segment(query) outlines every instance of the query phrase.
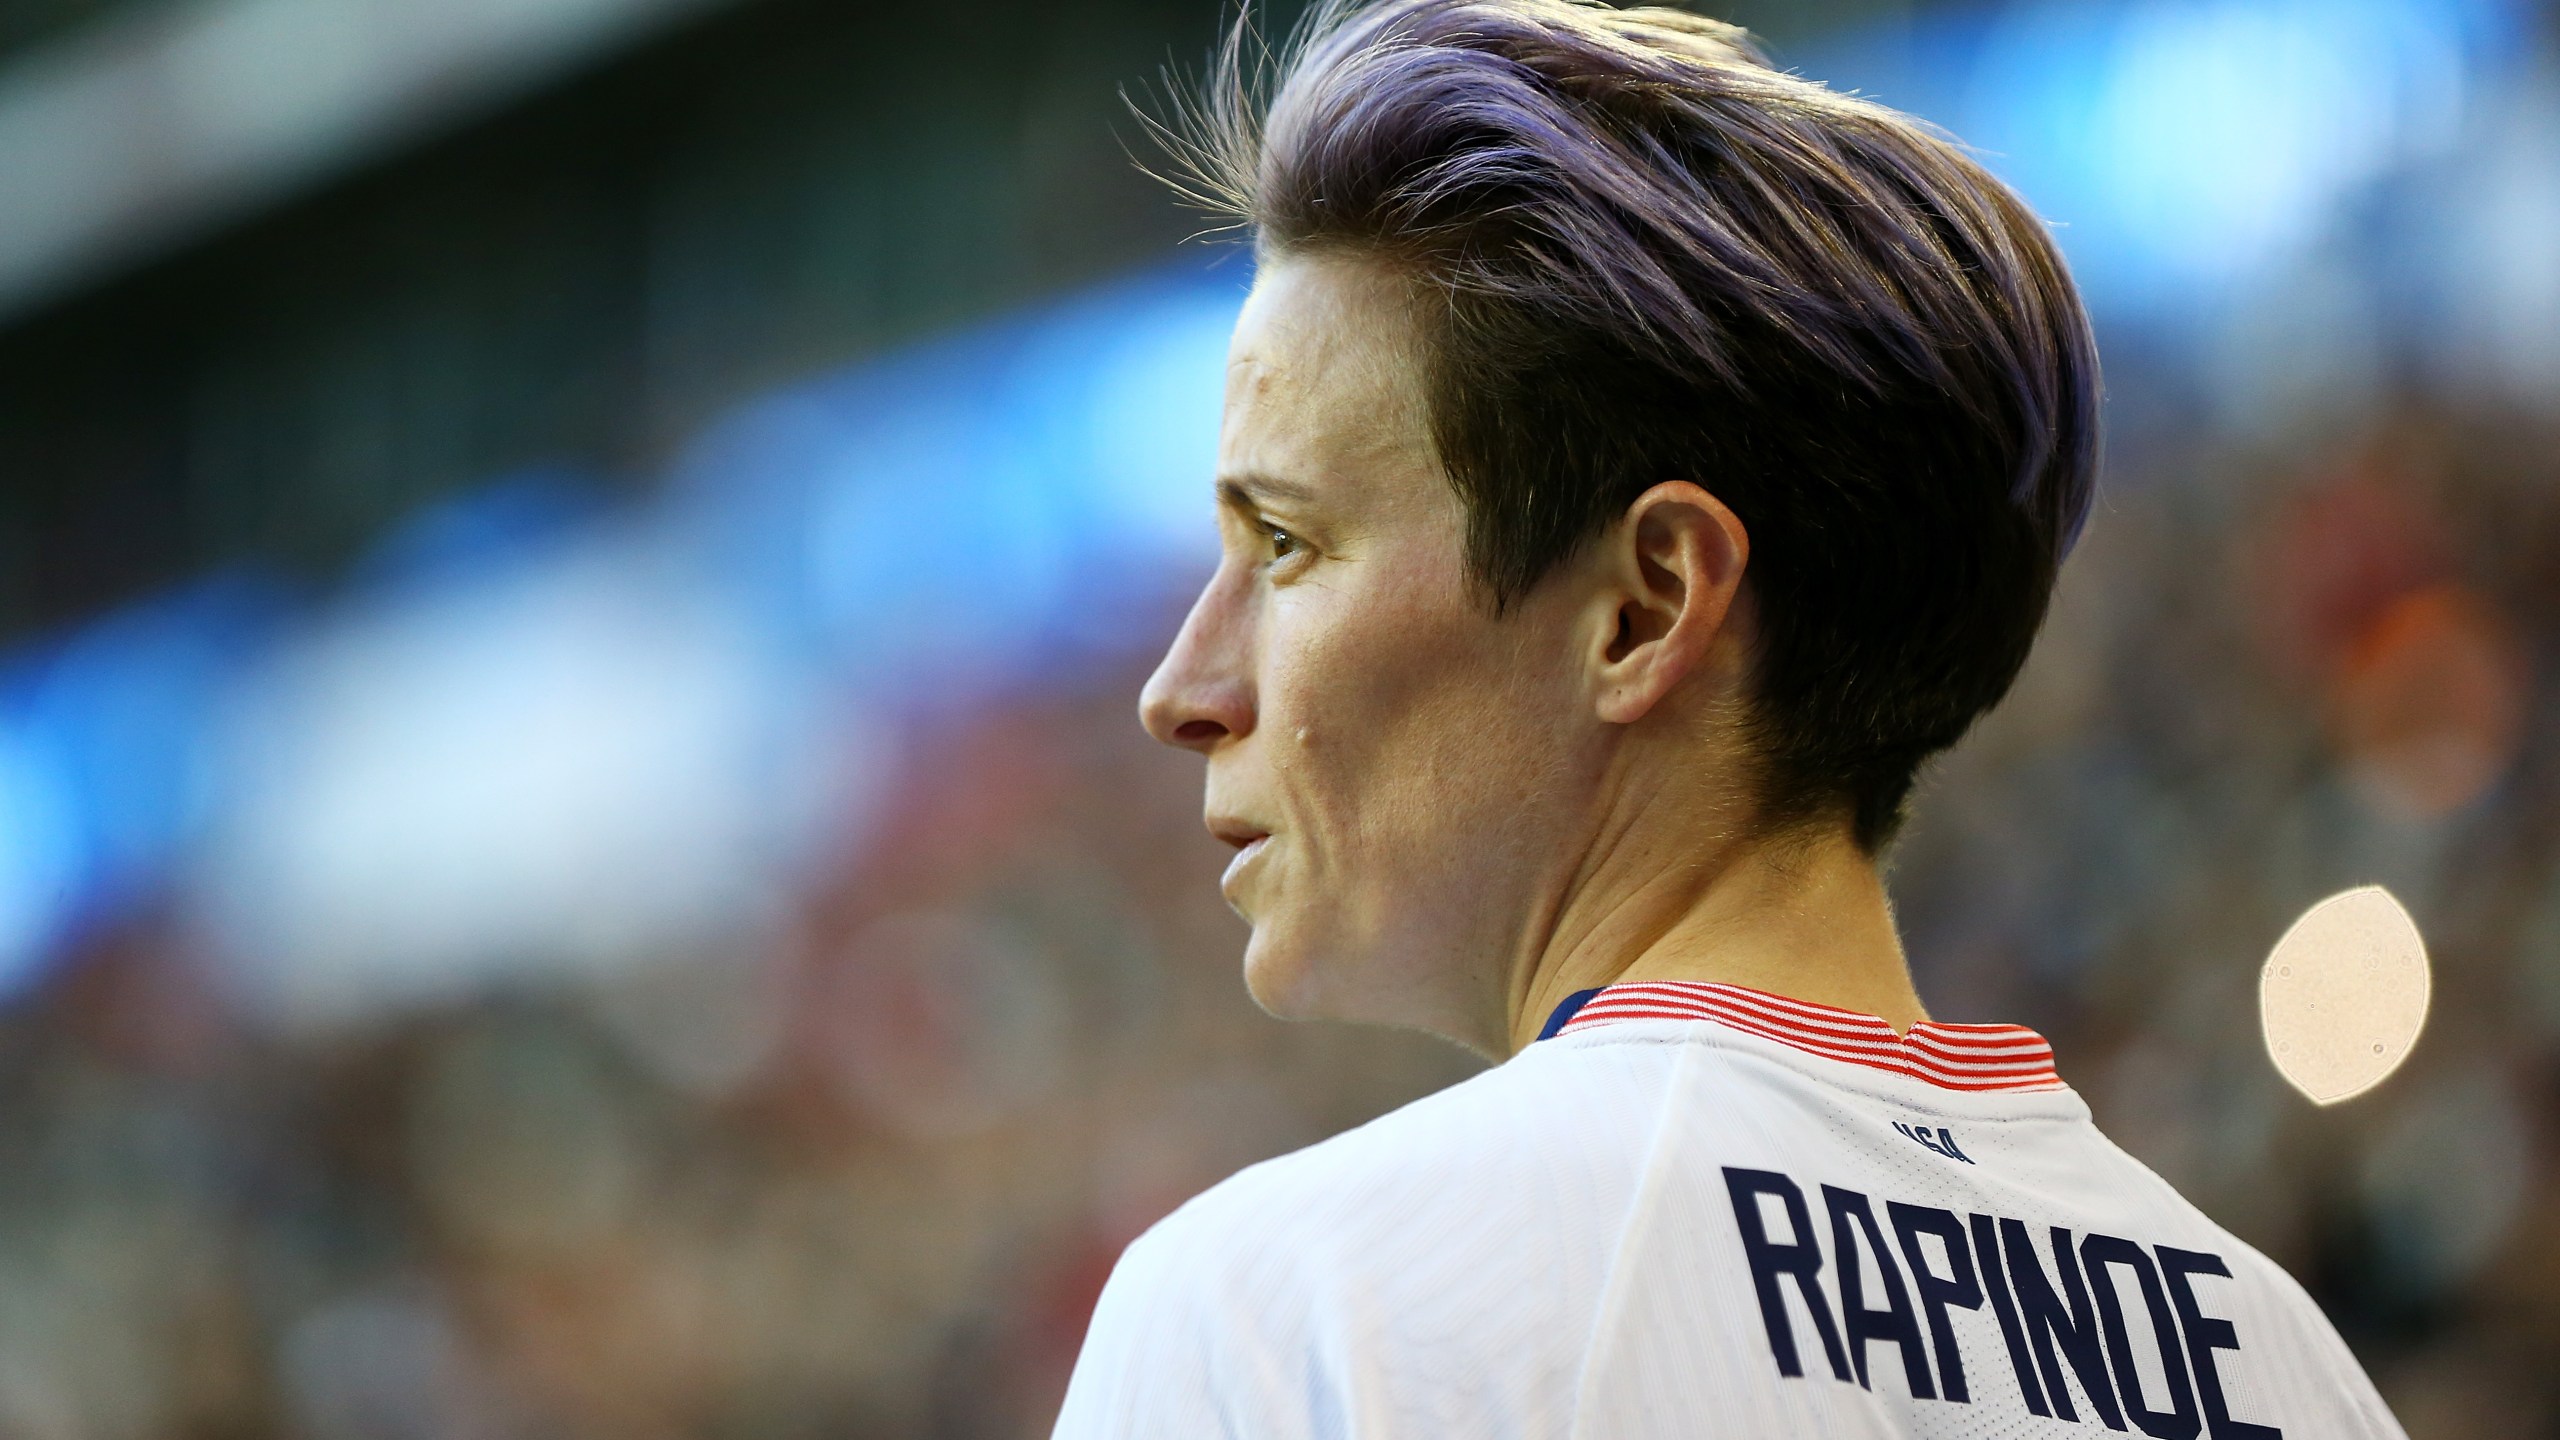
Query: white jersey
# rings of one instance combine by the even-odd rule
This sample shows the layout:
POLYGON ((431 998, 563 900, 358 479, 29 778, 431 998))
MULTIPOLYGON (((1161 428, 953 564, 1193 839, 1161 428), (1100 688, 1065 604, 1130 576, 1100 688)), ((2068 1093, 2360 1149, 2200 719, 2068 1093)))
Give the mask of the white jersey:
POLYGON ((1543 1039, 1501 1066, 1329 1141, 1245 1170, 1180 1208, 1128 1248, 1100 1300, 1055 1433, 1062 1440, 1588 1437, 2057 1437, 2115 1432, 2222 1440, 2359 1440, 2403 1434, 2332 1327, 2294 1281, 2101 1136, 2034 1031, 2008 1026, 1923 1025, 1899 1036, 1882 1020, 1729 985, 1616 985, 1569 1001, 1543 1039))

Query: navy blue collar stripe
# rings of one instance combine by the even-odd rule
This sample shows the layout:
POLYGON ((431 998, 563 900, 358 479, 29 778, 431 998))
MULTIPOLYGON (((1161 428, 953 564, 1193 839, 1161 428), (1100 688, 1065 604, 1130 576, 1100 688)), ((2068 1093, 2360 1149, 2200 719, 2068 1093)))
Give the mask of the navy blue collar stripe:
POLYGON ((1573 993, 1560 1003, 1548 1019, 1536 1039, 1543 1041, 1556 1035, 1588 1002, 1601 993, 1600 989, 1594 988, 1573 993))

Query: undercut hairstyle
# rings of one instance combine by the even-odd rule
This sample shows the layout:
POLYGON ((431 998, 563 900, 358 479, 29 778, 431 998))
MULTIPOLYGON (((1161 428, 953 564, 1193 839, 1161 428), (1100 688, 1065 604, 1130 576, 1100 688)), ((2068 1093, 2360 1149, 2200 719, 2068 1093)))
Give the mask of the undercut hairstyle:
POLYGON ((1947 137, 1886 107, 1774 69, 1739 28, 1666 8, 1615 9, 1579 0, 1388 0, 1320 5, 1279 57, 1257 57, 1248 17, 1237 18, 1201 99, 1162 122, 1179 190, 1251 234, 1260 257, 1355 254, 1392 266, 1418 294, 1431 440, 1466 513, 1468 571, 1498 613, 1603 531, 1656 482, 1694 480, 1734 511, 1747 529, 1757 622, 1749 712, 1763 824, 1779 829, 1845 813, 1859 846, 1874 854, 1897 832, 1919 767, 2004 696, 2022 666, 2095 488, 2099 379, 2092 335, 2061 258, 2037 216, 1947 137))

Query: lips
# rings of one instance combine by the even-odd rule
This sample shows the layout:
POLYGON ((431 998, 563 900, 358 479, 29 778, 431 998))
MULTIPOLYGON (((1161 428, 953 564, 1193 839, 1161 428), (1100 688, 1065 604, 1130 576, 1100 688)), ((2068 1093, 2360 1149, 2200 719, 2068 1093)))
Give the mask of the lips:
POLYGON ((1231 892, 1245 868, 1267 847, 1270 837, 1263 834, 1243 844, 1226 868, 1221 880, 1221 892, 1231 892))
POLYGON ((1221 891, 1231 895, 1243 870, 1266 848, 1271 837, 1269 832, 1251 824, 1222 817, 1212 817, 1207 825, 1215 837, 1238 850, 1226 868, 1221 881, 1221 891))
POLYGON ((1221 817, 1212 817, 1206 822, 1210 832, 1219 840, 1241 850, 1269 837, 1269 831, 1245 822, 1221 817))

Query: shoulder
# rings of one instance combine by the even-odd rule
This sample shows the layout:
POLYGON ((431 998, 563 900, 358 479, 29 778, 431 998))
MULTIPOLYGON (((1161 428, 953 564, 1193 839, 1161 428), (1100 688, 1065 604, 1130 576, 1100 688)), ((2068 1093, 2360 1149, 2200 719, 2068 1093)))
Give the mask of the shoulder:
POLYGON ((1241 1171, 1167 1216, 1128 1248, 1105 1289, 1080 1356, 1061 1435, 1172 1431, 1284 1435, 1337 1433, 1322 1414, 1340 1406, 1399 1417, 1415 1433, 1497 1433, 1567 1397, 1663 1098, 1660 1057, 1578 1058, 1561 1053, 1525 1055, 1335 1138, 1241 1171))
POLYGON ((1472 1239, 1514 1250, 1530 1212, 1587 1212, 1632 1181, 1668 1098, 1666 1054, 1543 1047, 1318 1144, 1247 1168, 1195 1198, 1158 1225, 1143 1242, 1165 1250, 1204 1247, 1229 1257, 1278 1250, 1293 1261, 1357 1260, 1381 1245, 1408 1259, 1416 1248, 1465 1249, 1472 1239))
POLYGON ((2327 1433, 2381 1440, 2405 1440, 2405 1435, 2363 1366, 2318 1303, 2286 1269, 2239 1238, 2224 1232, 2231 1274, 2227 1289, 2212 1269, 2189 1274, 2178 1298, 2208 1324, 2227 1319, 2229 1335, 2216 1331, 2215 1343, 2228 1339, 2229 1352, 2214 1356, 2215 1378, 2232 1413, 2327 1414, 2327 1433), (2272 1351, 2261 1361, 2246 1354, 2252 1344, 2272 1351))
POLYGON ((2318 1417, 2318 1433, 2371 1440, 2406 1440, 2365 1370, 2318 1302, 2284 1267, 2208 1215, 2135 1157, 2101 1136, 2122 1180, 2119 1192, 2140 1217, 2123 1228, 2159 1238, 2153 1250, 2208 1405, 2247 1422, 2256 1417, 2318 1417))

